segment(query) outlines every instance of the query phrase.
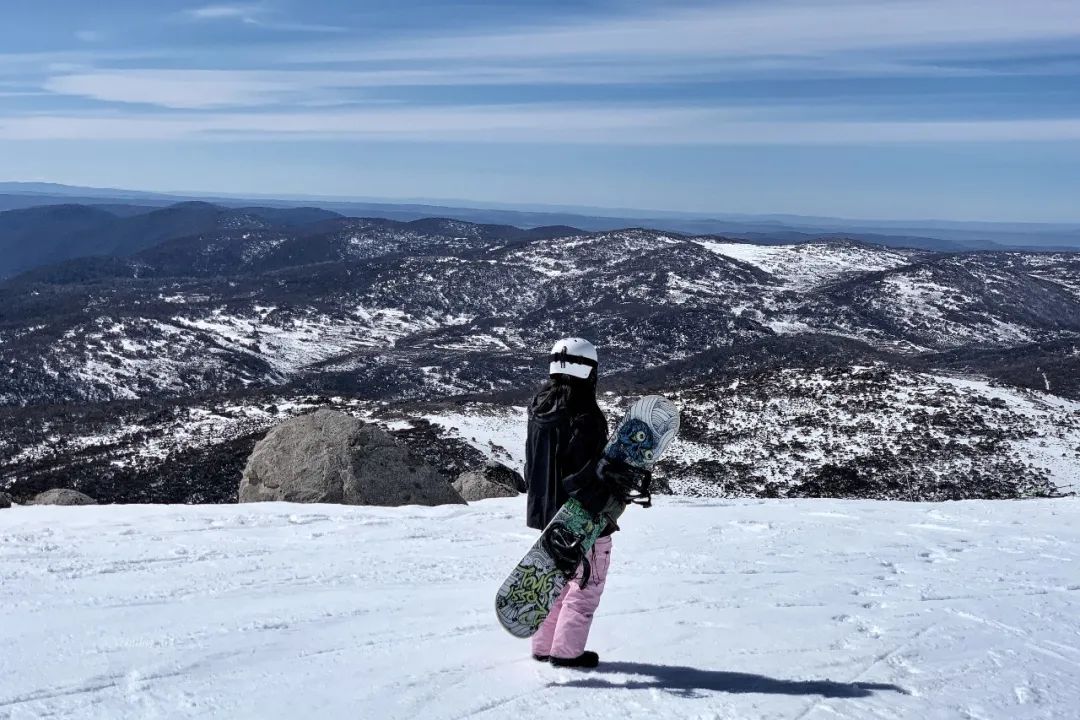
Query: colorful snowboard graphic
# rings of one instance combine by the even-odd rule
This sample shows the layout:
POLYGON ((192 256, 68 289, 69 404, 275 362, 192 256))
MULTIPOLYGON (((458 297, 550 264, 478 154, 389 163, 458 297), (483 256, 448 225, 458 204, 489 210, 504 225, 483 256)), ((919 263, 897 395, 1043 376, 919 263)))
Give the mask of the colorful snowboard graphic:
MULTIPOLYGON (((496 597, 496 612, 503 627, 515 637, 527 638, 537 631, 579 564, 608 524, 617 520, 625 508, 623 502, 612 498, 598 517, 585 510, 575 499, 570 499, 559 511, 538 539, 500 587, 496 597)), ((648 396, 639 399, 632 405, 612 435, 604 452, 605 457, 645 469, 650 469, 677 434, 679 423, 678 409, 671 401, 659 396, 648 396)))

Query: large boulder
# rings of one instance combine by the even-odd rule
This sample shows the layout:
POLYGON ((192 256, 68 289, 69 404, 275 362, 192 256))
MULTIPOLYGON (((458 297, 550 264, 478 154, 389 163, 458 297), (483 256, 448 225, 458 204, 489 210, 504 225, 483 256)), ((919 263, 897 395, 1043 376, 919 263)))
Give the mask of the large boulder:
POLYGON ((40 493, 33 498, 30 503, 32 505, 56 505, 67 506, 96 505, 97 501, 81 492, 75 490, 59 488, 60 489, 53 489, 40 493))
POLYGON ((11 507, 13 501, 12 497, 8 494, 4 492, 0 492, 0 509, 6 509, 11 507))
POLYGON ((462 473, 453 484, 454 489, 467 501, 472 501, 502 497, 512 497, 526 491, 524 480, 520 474, 504 465, 491 461, 480 470, 462 473))
POLYGON ((444 476, 382 429, 337 411, 321 410, 314 413, 291 419, 275 427, 255 447, 244 469, 239 488, 239 502, 278 501, 382 506, 460 504, 464 502, 444 476))

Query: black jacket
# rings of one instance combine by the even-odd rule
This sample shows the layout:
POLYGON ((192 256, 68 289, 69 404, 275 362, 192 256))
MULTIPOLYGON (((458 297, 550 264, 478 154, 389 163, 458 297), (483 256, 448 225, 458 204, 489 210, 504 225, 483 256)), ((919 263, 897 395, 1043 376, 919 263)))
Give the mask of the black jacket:
MULTIPOLYGON (((544 529, 569 497, 574 497, 588 509, 597 512, 604 507, 608 493, 597 479, 595 469, 607 441, 608 430, 606 419, 595 400, 595 385, 591 382, 556 377, 543 386, 529 406, 525 473, 528 495, 527 523, 530 528, 544 529)), ((610 527, 604 534, 610 534, 610 527)))

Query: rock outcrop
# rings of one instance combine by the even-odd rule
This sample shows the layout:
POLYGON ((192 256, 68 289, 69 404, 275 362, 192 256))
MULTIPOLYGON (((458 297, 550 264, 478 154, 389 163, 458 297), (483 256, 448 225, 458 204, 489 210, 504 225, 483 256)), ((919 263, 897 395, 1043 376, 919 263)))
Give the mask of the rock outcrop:
POLYGON ((97 501, 83 493, 75 490, 59 488, 50 490, 37 494, 30 503, 32 505, 54 505, 67 506, 96 505, 97 501))
POLYGON ((454 489, 468 502, 492 498, 516 496, 526 490, 524 480, 519 473, 499 463, 490 462, 480 470, 466 472, 461 474, 453 484, 454 489))
POLYGON ((337 411, 320 410, 315 413, 291 419, 273 428, 255 447, 244 469, 238 493, 240 502, 277 501, 385 506, 459 504, 464 502, 445 477, 407 447, 380 428, 337 411))

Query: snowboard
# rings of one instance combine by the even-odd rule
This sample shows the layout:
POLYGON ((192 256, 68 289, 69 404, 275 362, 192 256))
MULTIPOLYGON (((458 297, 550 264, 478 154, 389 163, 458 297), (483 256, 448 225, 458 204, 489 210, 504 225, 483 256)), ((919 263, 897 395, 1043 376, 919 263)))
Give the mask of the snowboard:
MULTIPOLYGON (((610 498, 600 514, 594 515, 572 498, 564 504, 537 540, 499 588, 495 602, 496 611, 500 624, 515 637, 528 638, 537 631, 581 562, 609 523, 614 524, 625 510, 625 504, 620 499, 610 498)), ((612 434, 603 454, 606 458, 649 470, 675 437, 679 426, 679 409, 669 400, 660 396, 646 396, 634 402, 612 434)))

